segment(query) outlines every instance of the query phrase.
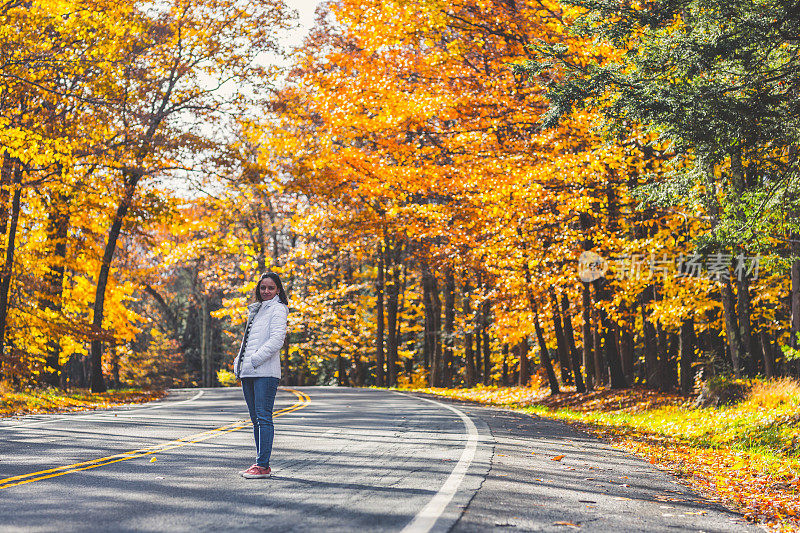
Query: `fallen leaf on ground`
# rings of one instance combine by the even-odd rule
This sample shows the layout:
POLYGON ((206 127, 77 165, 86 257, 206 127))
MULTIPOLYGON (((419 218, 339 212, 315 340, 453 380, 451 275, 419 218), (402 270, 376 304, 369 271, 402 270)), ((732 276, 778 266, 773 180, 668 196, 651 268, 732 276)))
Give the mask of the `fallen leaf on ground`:
POLYGON ((559 456, 552 457, 551 460, 556 461, 560 461, 565 458, 565 455, 557 455, 559 456))

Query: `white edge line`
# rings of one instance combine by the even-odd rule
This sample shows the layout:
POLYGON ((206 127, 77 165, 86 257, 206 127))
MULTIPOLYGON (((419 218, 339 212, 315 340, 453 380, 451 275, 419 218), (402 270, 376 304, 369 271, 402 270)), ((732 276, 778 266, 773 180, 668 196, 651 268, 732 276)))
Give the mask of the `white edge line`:
MULTIPOLYGON (((401 533, 427 533, 432 529, 456 493, 475 455, 478 439, 477 428, 469 417, 459 410, 440 402, 430 399, 411 396, 416 399, 432 403, 445 408, 457 414, 465 424, 467 440, 461 456, 445 482, 439 490, 428 503, 414 518, 411 522, 402 529, 401 533)), ((395 393, 410 396, 399 392, 395 393)))
POLYGON ((205 390, 199 390, 194 396, 188 399, 175 402, 163 402, 156 405, 137 408, 132 409, 132 411, 137 412, 148 410, 157 409, 162 408, 166 406, 172 406, 176 405, 190 402, 195 400, 199 398, 204 394, 205 390))
MULTIPOLYGON (((19 429, 24 429, 58 421, 81 419, 107 415, 107 412, 103 411, 99 412, 93 412, 89 414, 77 415, 73 415, 49 418, 27 424, 21 424, 9 426, 4 426, 0 425, 0 430, 19 429)), ((204 390, 200 390, 192 397, 188 399, 175 402, 169 402, 158 404, 158 405, 132 409, 137 413, 141 411, 157 409, 167 406, 172 406, 190 402, 198 399, 204 394, 204 390)), ((135 416, 131 414, 122 415, 123 419, 135 416)))

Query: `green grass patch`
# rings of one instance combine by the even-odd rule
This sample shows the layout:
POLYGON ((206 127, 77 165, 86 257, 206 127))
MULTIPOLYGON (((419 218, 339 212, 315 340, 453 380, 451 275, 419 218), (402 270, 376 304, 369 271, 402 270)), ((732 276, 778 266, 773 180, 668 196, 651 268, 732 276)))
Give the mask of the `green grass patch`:
POLYGON ((604 438, 685 480, 687 484, 742 512, 748 519, 768 524, 781 531, 800 531, 800 383, 790 380, 734 382, 720 378, 705 385, 706 400, 717 407, 697 407, 694 398, 642 389, 611 390, 601 389, 581 394, 569 391, 552 397, 546 391, 529 388, 476 387, 471 389, 405 388, 414 391, 517 410, 570 423, 604 438))
POLYGON ((694 447, 735 450, 759 455, 767 463, 773 463, 777 469, 800 472, 800 382, 788 379, 747 382, 747 393, 739 403, 717 407, 693 407, 693 398, 662 394, 641 389, 617 391, 603 390, 584 394, 568 393, 553 397, 542 391, 517 387, 504 388, 479 386, 471 389, 446 389, 420 388, 415 391, 509 408, 570 422, 578 422, 612 430, 617 434, 630 434, 657 440, 665 440, 694 447))

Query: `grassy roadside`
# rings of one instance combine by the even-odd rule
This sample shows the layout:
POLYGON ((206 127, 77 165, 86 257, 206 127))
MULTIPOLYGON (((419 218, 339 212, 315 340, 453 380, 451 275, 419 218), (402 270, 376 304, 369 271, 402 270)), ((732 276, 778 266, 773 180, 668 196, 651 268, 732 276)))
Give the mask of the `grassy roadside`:
POLYGON ((471 389, 410 388, 404 389, 518 410, 575 424, 647 459, 653 464, 674 474, 709 497, 738 510, 751 520, 765 523, 784 531, 800 531, 800 390, 800 383, 788 380, 771 382, 755 382, 744 400, 733 405, 716 408, 694 408, 690 398, 640 389, 615 391, 605 389, 583 394, 568 392, 551 398, 546 390, 516 387, 501 388, 481 386, 471 389))
POLYGON ((80 411, 111 407, 126 404, 147 402, 163 397, 167 391, 150 391, 134 389, 126 389, 109 391, 105 393, 92 393, 87 390, 77 390, 65 391, 54 388, 24 391, 14 391, 0 383, 0 417, 18 416, 28 414, 65 412, 80 411))

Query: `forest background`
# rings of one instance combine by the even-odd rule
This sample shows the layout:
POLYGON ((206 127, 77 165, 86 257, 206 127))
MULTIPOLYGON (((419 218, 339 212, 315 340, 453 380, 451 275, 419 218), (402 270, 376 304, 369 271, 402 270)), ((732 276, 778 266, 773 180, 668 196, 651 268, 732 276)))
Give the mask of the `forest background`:
POLYGON ((297 47, 286 36, 296 19, 281 0, 1 0, 0 15, 0 395, 3 414, 19 391, 92 390, 236 385, 231 366, 240 342, 247 304, 262 271, 280 273, 290 298, 289 335, 280 356, 286 385, 401 386, 601 424, 635 450, 711 489, 750 516, 785 524, 800 514, 800 384, 800 195, 798 191, 798 133, 800 129, 800 10, 789 0, 656 0, 644 3, 615 0, 333 0, 319 4, 312 29, 297 47), (686 407, 702 389, 701 400, 736 406, 686 407))
POLYGON ((277 1, 177 0, 161 2, 10 0, 2 4, 0 224, 4 264, 0 277, 0 372, 13 388, 48 385, 67 388, 214 386, 227 381, 257 274, 272 269, 285 278, 293 312, 281 364, 286 384, 475 386, 544 383, 553 391, 640 386, 689 393, 712 376, 797 376, 800 297, 797 173, 798 16, 788 3, 659 1, 644 6, 608 1, 340 1, 321 4, 312 30, 299 48, 280 49, 280 33, 292 23, 286 6, 277 1))

